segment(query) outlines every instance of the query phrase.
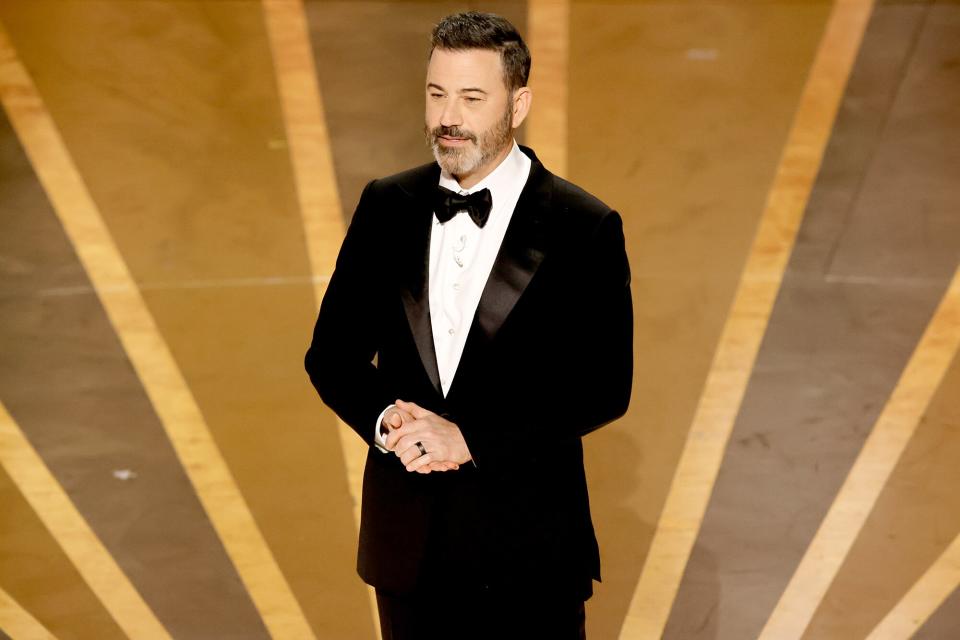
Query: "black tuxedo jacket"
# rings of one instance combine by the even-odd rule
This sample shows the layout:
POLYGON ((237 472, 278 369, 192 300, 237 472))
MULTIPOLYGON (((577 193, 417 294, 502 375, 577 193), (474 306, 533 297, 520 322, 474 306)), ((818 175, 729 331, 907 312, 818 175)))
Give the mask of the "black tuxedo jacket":
POLYGON ((632 306, 621 216, 588 193, 548 172, 529 148, 521 148, 532 160, 531 171, 482 294, 459 365, 446 397, 441 393, 428 304, 429 237, 432 225, 431 196, 438 185, 439 167, 434 163, 367 184, 347 232, 318 317, 305 368, 323 400, 370 445, 364 474, 358 569, 364 581, 386 591, 405 593, 430 576, 474 584, 534 584, 588 595, 592 579, 599 579, 599 553, 590 516, 580 437, 626 413, 632 384, 632 306), (408 473, 397 457, 372 446, 377 416, 397 398, 413 401, 459 425, 474 460, 455 472, 408 473))

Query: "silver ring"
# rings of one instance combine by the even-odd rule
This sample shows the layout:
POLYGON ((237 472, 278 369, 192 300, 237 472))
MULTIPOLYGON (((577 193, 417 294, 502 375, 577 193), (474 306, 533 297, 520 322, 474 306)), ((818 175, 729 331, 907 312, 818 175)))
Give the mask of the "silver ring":
POLYGON ((422 443, 418 441, 418 442, 415 443, 416 447, 419 449, 421 456, 428 454, 425 448, 422 443))

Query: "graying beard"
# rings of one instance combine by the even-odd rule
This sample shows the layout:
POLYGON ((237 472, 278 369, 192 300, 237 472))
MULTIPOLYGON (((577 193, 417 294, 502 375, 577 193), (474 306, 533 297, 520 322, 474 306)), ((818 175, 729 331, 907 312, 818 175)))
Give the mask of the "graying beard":
MULTIPOLYGON (((448 156, 442 156, 440 144, 433 140, 432 133, 425 126, 427 139, 435 159, 440 166, 449 173, 454 176, 468 173, 483 165, 498 154, 502 150, 503 146, 491 149, 487 152, 481 151, 478 160, 469 167, 458 166, 456 171, 452 171, 445 166, 440 157, 444 157, 448 160, 452 159, 456 161, 464 159, 459 151, 451 149, 448 156)), ((504 128, 509 134, 510 123, 513 113, 508 109, 503 118, 497 126, 497 133, 504 128)), ((483 149, 484 140, 482 135, 478 141, 478 148, 483 149)), ((505 135, 504 145, 508 144, 511 136, 505 135)))
POLYGON ((485 154, 481 153, 476 162, 472 162, 470 166, 463 166, 464 155, 454 150, 445 154, 441 152, 439 143, 434 143, 431 146, 435 159, 439 165, 452 175, 460 175, 471 172, 481 165, 489 159, 485 154), (451 161, 457 165, 454 167, 448 168, 451 161))

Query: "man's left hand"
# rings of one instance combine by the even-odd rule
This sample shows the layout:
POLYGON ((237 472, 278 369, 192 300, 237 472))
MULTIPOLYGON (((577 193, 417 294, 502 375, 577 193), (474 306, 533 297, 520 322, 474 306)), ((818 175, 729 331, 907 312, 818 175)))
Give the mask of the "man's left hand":
POLYGON ((460 430, 456 424, 412 402, 407 402, 397 399, 396 406, 412 415, 415 420, 403 424, 400 428, 391 431, 386 440, 386 446, 398 456, 408 471, 426 472, 431 464, 438 462, 458 465, 468 462, 472 457, 460 430), (427 453, 422 453, 416 443, 421 445, 427 453))

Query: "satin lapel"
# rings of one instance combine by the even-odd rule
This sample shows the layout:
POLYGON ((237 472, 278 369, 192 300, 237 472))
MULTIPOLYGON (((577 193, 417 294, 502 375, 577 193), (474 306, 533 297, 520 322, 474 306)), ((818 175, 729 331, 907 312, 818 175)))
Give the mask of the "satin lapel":
POLYGON ((406 249, 401 253, 410 256, 400 276, 400 291, 406 314, 424 369, 436 391, 442 395, 437 361, 431 325, 429 301, 429 278, 430 238, 433 216, 429 197, 430 189, 435 188, 439 175, 439 167, 436 171, 428 173, 427 179, 411 186, 411 191, 404 190, 408 200, 405 213, 409 219, 407 223, 410 233, 407 242, 402 244, 406 249))
POLYGON ((493 340, 526 289, 543 260, 546 250, 547 217, 550 213, 552 194, 552 178, 530 149, 520 146, 532 160, 530 175, 516 206, 496 259, 482 293, 474 319, 462 355, 447 396, 448 401, 461 393, 460 389, 469 378, 469 370, 478 366, 478 361, 488 350, 484 348, 493 340))
MULTIPOLYGON (((522 147, 523 151, 532 158, 532 164, 528 180, 521 194, 481 297, 476 314, 475 324, 486 341, 492 341, 521 296, 542 262, 546 247, 546 218, 550 208, 552 177, 529 149, 522 147)), ((468 342, 477 337, 470 334, 468 342)))

